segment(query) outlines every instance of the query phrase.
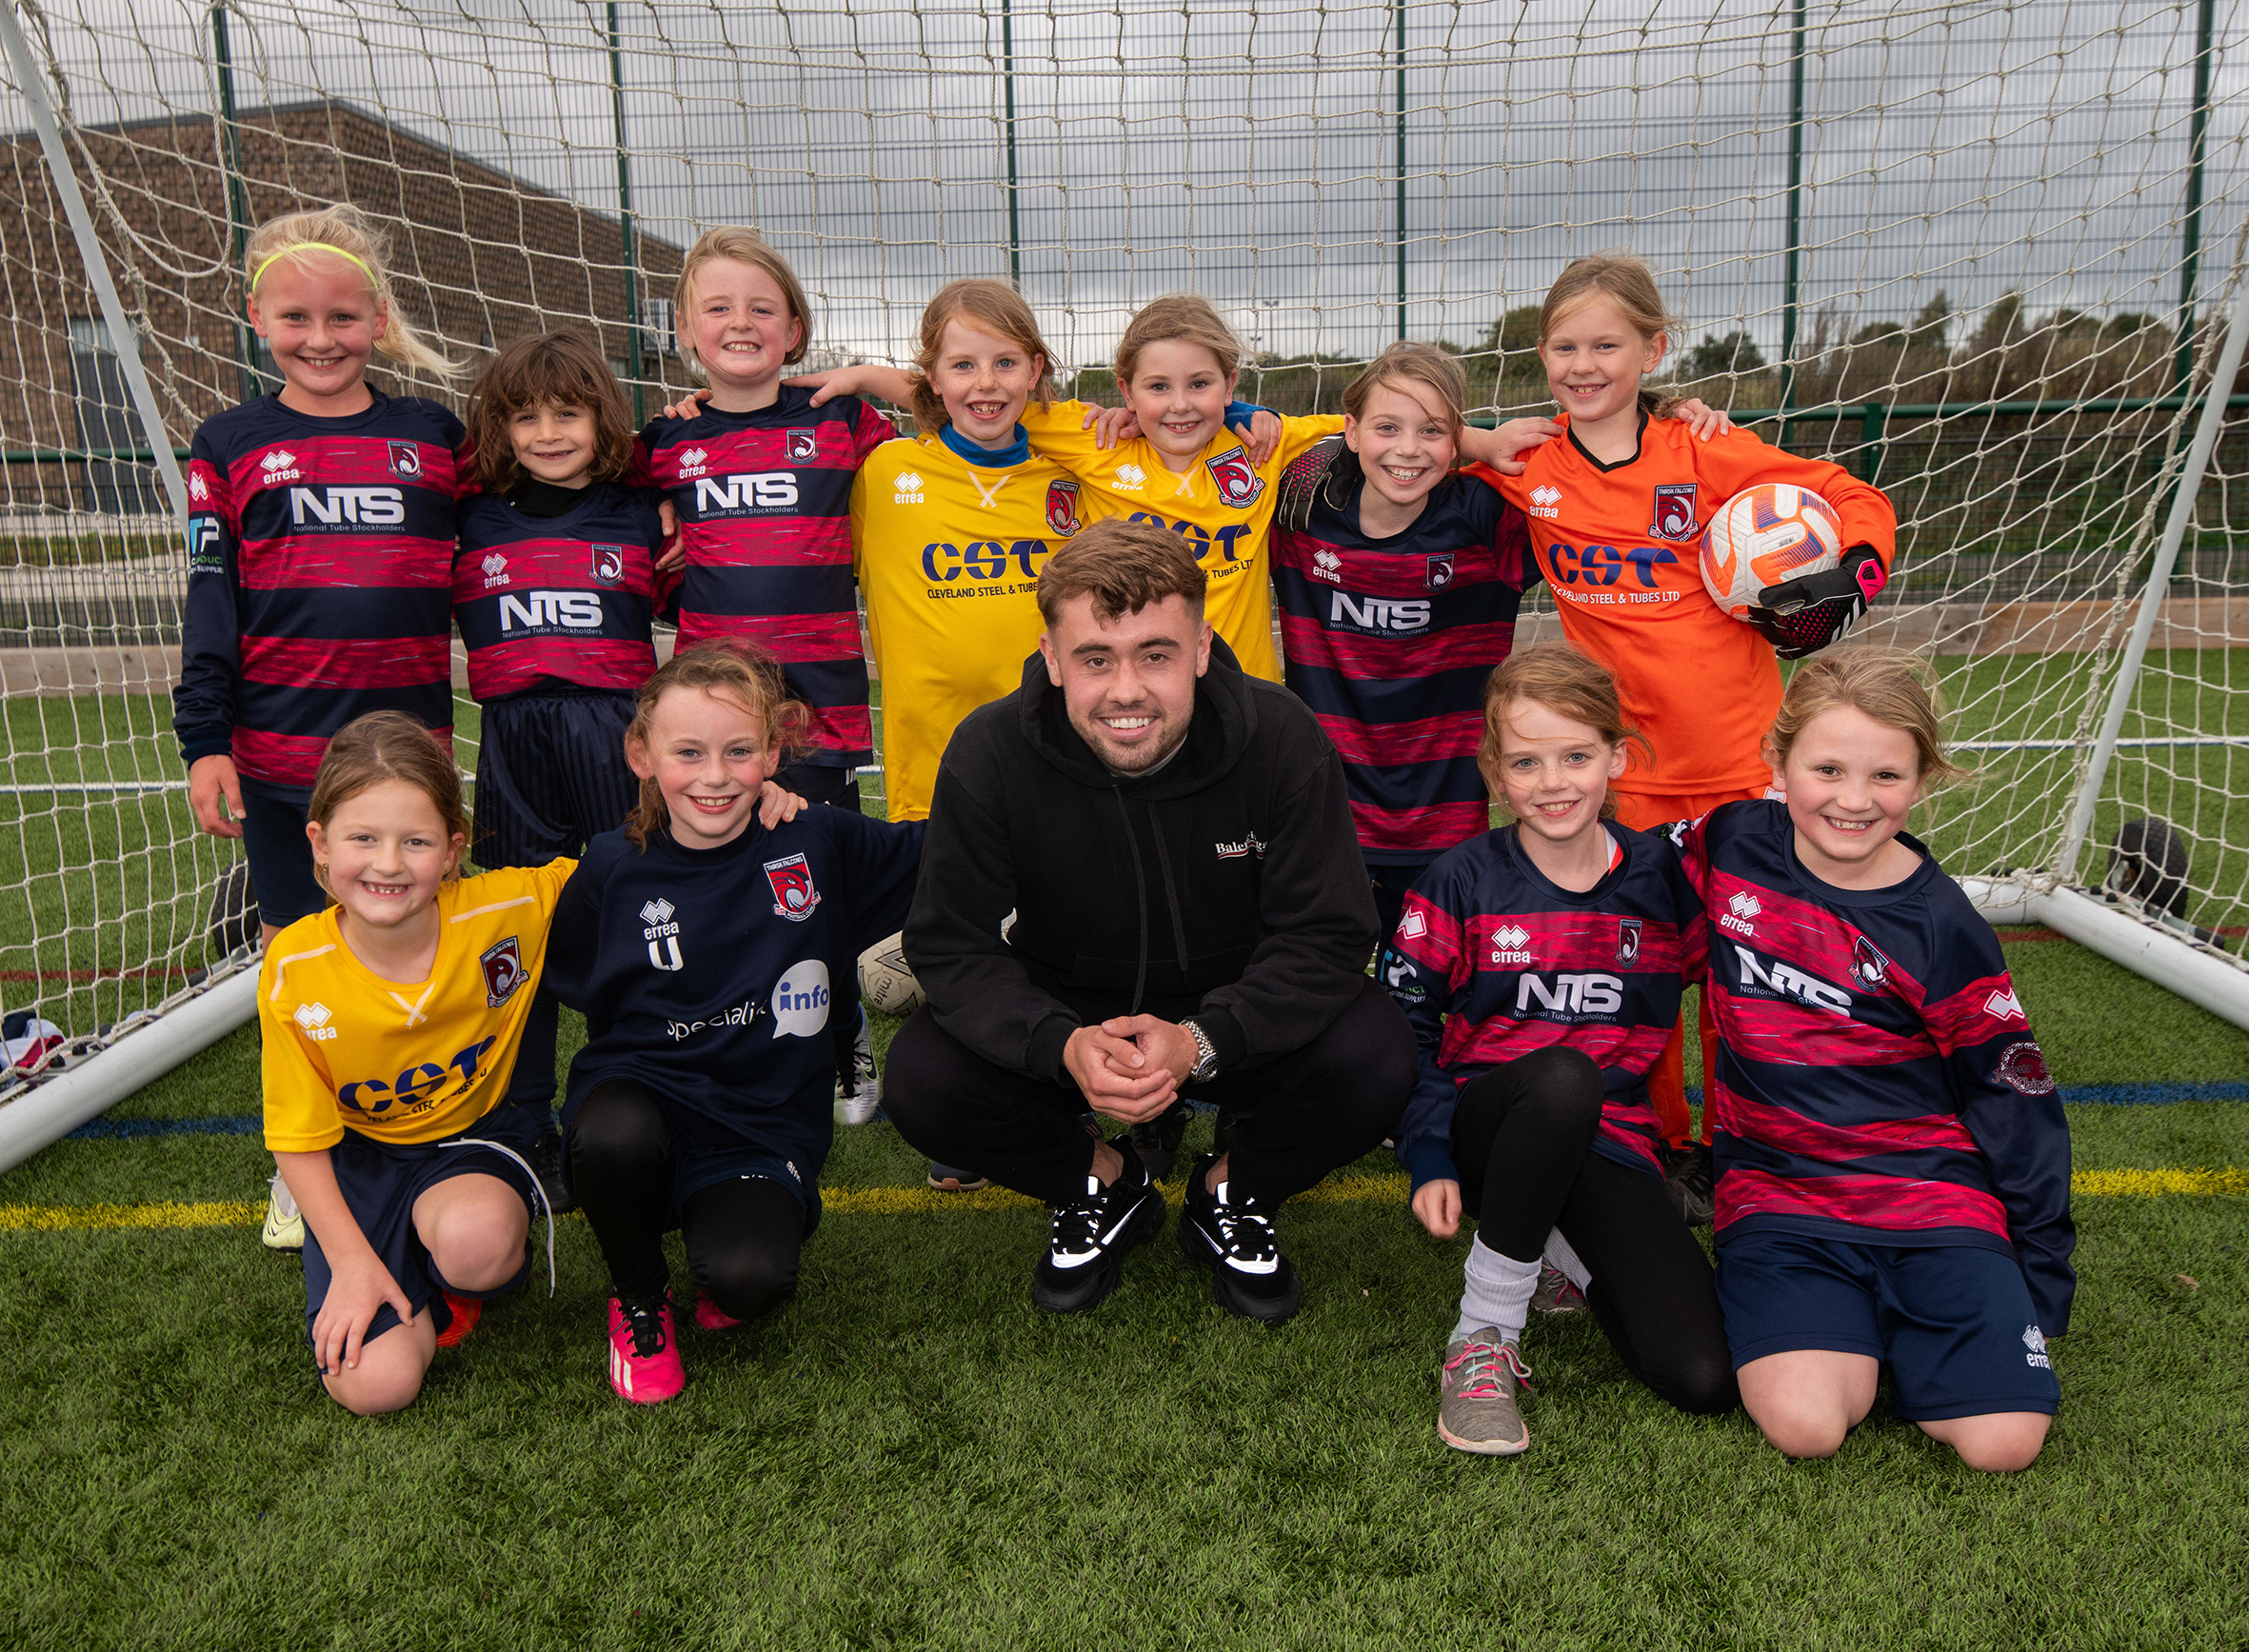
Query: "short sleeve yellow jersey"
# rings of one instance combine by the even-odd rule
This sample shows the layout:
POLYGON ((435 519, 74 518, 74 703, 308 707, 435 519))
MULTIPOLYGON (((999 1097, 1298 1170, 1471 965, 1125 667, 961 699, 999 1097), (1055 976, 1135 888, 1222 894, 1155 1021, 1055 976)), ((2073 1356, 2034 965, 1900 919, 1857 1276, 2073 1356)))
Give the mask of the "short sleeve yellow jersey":
POLYGON ((1021 464, 995 468, 973 464, 935 438, 893 440, 878 448, 860 468, 850 504, 857 573, 866 601, 870 647, 881 685, 886 795, 890 821, 926 819, 940 759, 955 728, 969 712, 1016 689, 1042 630, 1035 587, 1045 558, 1082 527, 1081 484, 1061 466, 1034 452, 1021 464))
POLYGON ((428 981, 409 985, 384 980, 362 964, 345 944, 337 906, 284 927, 267 948, 259 982, 266 1144, 275 1152, 317 1151, 338 1143, 347 1127, 380 1142, 403 1145, 444 1140, 474 1125, 505 1093, 543 965, 551 916, 576 862, 561 857, 541 867, 497 870, 445 885, 436 898, 442 923, 435 964, 428 981))
POLYGON ((1228 643, 1244 671, 1279 683, 1283 673, 1274 642, 1268 542, 1281 471, 1316 442, 1343 428, 1341 415, 1284 418, 1282 440, 1264 468, 1250 466, 1242 439, 1231 430, 1221 431, 1187 470, 1174 473, 1146 437, 1136 437, 1103 450, 1084 423, 1088 404, 1059 401, 1026 408, 1023 420, 1034 451, 1053 459, 1085 484, 1088 519, 1119 515, 1158 523, 1195 541, 1209 580, 1205 615, 1214 631, 1228 643))

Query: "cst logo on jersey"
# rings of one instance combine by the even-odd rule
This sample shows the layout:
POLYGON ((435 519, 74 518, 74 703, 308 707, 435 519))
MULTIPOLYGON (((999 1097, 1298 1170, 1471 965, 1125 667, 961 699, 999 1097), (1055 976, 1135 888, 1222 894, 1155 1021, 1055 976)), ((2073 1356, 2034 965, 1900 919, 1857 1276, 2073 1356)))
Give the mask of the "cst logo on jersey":
POLYGON ((396 1106, 407 1112, 424 1112, 473 1083, 483 1057, 498 1041, 488 1037, 457 1053, 447 1065, 424 1062, 402 1070, 393 1081, 365 1080, 347 1083, 338 1088, 337 1101, 344 1108, 375 1119, 396 1106))
POLYGON ((793 922, 802 922, 809 918, 822 898, 815 888, 806 855, 800 853, 776 861, 764 863, 764 867, 775 898, 774 914, 793 922))
POLYGON ((1222 502, 1230 508, 1243 508, 1254 502, 1264 490, 1264 481, 1247 460, 1244 448, 1237 446, 1204 462, 1222 502))

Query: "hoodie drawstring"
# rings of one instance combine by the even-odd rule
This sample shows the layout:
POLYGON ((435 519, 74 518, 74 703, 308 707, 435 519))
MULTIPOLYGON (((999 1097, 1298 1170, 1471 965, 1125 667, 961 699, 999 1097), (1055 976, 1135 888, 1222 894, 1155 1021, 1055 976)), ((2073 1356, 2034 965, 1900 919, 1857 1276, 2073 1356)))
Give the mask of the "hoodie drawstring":
POLYGON ((1154 805, 1150 803, 1148 809, 1156 852, 1174 931, 1177 961, 1184 976, 1188 972, 1189 962, 1184 941, 1184 923, 1175 882, 1170 866, 1159 817, 1154 805))
POLYGON ((1128 1014, 1136 1015, 1140 1013, 1144 993, 1148 967, 1148 906, 1144 868, 1139 851, 1122 789, 1113 787, 1112 791, 1119 805, 1121 816, 1124 820, 1135 875, 1139 920, 1139 949, 1135 985, 1128 1014))

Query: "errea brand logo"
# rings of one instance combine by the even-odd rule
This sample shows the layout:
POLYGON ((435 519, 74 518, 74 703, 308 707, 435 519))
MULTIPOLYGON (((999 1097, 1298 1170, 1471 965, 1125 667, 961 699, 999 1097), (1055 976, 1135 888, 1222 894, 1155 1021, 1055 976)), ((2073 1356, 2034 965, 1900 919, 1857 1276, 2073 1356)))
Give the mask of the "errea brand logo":
POLYGON ((1123 490, 1138 490, 1145 485, 1146 475, 1143 468, 1128 463, 1119 467, 1115 473, 1117 487, 1123 490))
POLYGON ((192 499, 199 501, 209 500, 209 488, 200 471, 190 471, 188 481, 189 490, 192 499))
POLYGON ((318 1043, 333 1041, 338 1035, 339 1029, 330 1025, 331 1013, 325 1005, 314 1002, 301 1005, 294 1010, 293 1019, 309 1041, 318 1043))
POLYGON ((667 972, 677 971, 684 966, 680 942, 680 926, 673 921, 676 908, 667 900, 660 897, 645 904, 638 913, 645 925, 644 931, 649 962, 653 967, 667 972))
POLYGON ((264 473, 263 482, 268 485, 301 479, 297 457, 285 448, 277 448, 266 454, 260 462, 260 467, 264 473))
POLYGON ((2031 1368, 2051 1369, 2051 1362, 2047 1350, 2046 1340, 2040 1326, 2033 1324, 2026 1326, 2021 1336, 2021 1340, 2026 1349, 2026 1364, 2031 1368))
POLYGON ((1503 926, 1493 933, 1490 962, 1495 965, 1524 966, 1534 964, 1533 956, 1526 948, 1531 938, 1529 933, 1520 926, 1511 923, 1503 926))
POLYGON ((894 479, 894 503, 905 504, 925 504, 924 479, 917 473, 909 469, 900 472, 894 479))
POLYGON ((1562 497, 1561 489, 1550 485, 1544 485, 1531 490, 1529 497, 1531 503, 1526 513, 1536 517, 1551 519, 1559 517, 1559 503, 1562 497))
POLYGON ((485 576, 485 588, 488 590, 508 586, 510 577, 507 572, 507 557, 495 550, 482 558, 480 566, 485 576))
POLYGON ((1754 937, 1755 930, 1751 921, 1761 912, 1761 905, 1754 895, 1745 890, 1736 892, 1730 899, 1727 911, 1719 917, 1720 926, 1746 937, 1754 937))
POLYGON ((1334 549, 1324 547, 1313 554, 1311 576, 1338 583, 1342 580, 1342 558, 1334 549))
POLYGON ((703 473, 707 456, 707 450, 697 448, 690 448, 678 454, 679 475, 684 479, 699 476, 703 473))

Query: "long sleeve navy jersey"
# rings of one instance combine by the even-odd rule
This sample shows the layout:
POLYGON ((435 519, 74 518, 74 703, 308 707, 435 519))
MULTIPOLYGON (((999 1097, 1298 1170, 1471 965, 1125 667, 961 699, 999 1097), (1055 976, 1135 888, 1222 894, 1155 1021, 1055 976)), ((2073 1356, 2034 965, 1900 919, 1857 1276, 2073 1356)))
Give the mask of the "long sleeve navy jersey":
POLYGON ((596 482, 565 514, 547 518, 529 514, 503 496, 479 493, 460 505, 452 604, 467 651, 470 691, 479 703, 515 694, 548 682, 624 691, 635 691, 656 669, 652 634, 653 563, 664 540, 657 497, 647 490, 596 482))
POLYGON ((808 389, 784 385, 771 407, 744 413, 704 408, 693 419, 656 418, 640 434, 632 481, 666 490, 674 505, 687 561, 679 594, 679 647, 731 636, 748 637, 774 652, 795 695, 812 711, 807 762, 842 767, 870 762, 872 745, 868 685, 856 605, 849 504, 858 467, 896 431, 875 409, 847 395, 812 408, 808 389))
POLYGON ((1758 801, 1728 804, 1674 833, 1711 923, 1710 995, 1722 1044, 1707 1080, 1706 1105, 1715 1108, 1716 1226, 1721 1243, 1733 1232, 1775 1230, 1890 1246, 1965 1245, 2010 1251, 2021 1265, 2041 1327, 2054 1336, 2065 1328, 2074 1286, 2069 1135, 2060 1100, 1991 928, 1920 842, 1901 832, 1897 840, 1923 857, 1913 875, 1884 889, 1846 890, 1814 878, 1799 862, 1785 804, 1758 801))
POLYGON ((919 869, 923 824, 890 824, 820 805, 768 832, 754 821, 739 839, 713 850, 684 849, 667 831, 652 835, 644 852, 618 830, 596 837, 560 897, 547 947, 546 984, 561 1001, 586 1013, 588 1041, 571 1063, 565 1107, 571 1112, 605 1080, 630 1079, 650 1086, 673 1110, 683 1136, 708 1148, 749 1145, 785 1154, 814 1182, 832 1139, 833 1015, 857 1012, 855 961, 866 946, 902 927, 919 869))
POLYGON ((1548 880, 1523 850, 1517 826, 1491 831, 1443 855, 1415 882, 1381 964, 1385 984, 1414 1027, 1421 1053, 1417 1083, 1398 1129, 1396 1153, 1417 1188, 1428 1181, 1460 1179, 1449 1149, 1459 1088, 1497 1065, 1554 1045, 1579 1049, 1601 1067, 1605 1094, 1594 1149, 1627 1166, 1661 1174, 1661 1131, 1645 1082, 1678 1021, 1682 983, 1702 974, 1707 942, 1702 910, 1672 845, 1660 836, 1609 826, 1620 858, 1589 891, 1570 892, 1548 880))
POLYGON ((358 716, 379 709, 401 709, 449 740, 452 716, 450 679, 451 589, 463 425, 433 401, 374 394, 368 410, 342 418, 294 412, 271 393, 205 421, 193 437, 189 472, 189 558, 181 681, 174 692, 175 726, 186 761, 229 752, 243 778, 274 786, 310 786, 330 734, 358 716))
POLYGON ((1523 592, 1539 579, 1524 515, 1489 488, 1455 475, 1439 484, 1414 525, 1390 538, 1368 537, 1359 524, 1362 479, 1351 480, 1339 506, 1324 484, 1303 529, 1277 522, 1270 541, 1288 686, 1310 707, 1343 759, 1351 809, 1362 848, 1369 862, 1417 865, 1488 829, 1487 792, 1476 761, 1483 731, 1483 693, 1490 673, 1509 653, 1523 592))

